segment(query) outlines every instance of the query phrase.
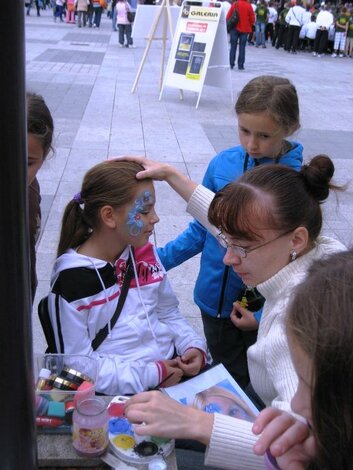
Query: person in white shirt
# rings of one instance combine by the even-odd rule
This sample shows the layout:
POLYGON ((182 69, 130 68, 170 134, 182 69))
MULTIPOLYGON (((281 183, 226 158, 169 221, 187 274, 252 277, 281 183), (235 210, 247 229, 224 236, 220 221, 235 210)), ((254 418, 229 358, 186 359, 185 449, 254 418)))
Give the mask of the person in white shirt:
POLYGON ((265 29, 266 38, 271 40, 271 44, 273 42, 274 32, 274 27, 277 20, 278 16, 277 10, 274 8, 273 3, 271 0, 268 4, 269 15, 268 16, 268 21, 266 25, 266 31, 265 29))
POLYGON ((286 48, 287 52, 291 52, 296 55, 299 39, 300 30, 303 23, 303 14, 306 12, 302 6, 302 0, 297 0, 296 5, 291 7, 287 14, 285 19, 288 25, 289 25, 288 29, 287 38, 286 48))
POLYGON ((323 56, 321 55, 326 52, 328 40, 329 30, 331 26, 334 22, 334 18, 332 14, 328 9, 328 5, 325 5, 318 15, 316 19, 317 30, 314 43, 314 50, 313 55, 319 57, 323 56))
POLYGON ((315 15, 311 15, 311 20, 310 22, 303 25, 301 29, 300 36, 302 43, 301 49, 304 50, 307 48, 310 51, 312 51, 317 30, 317 25, 315 19, 315 15))
MULTIPOLYGON (((328 197, 331 178, 334 172, 333 162, 327 157, 322 155, 316 157, 299 171, 280 165, 260 165, 223 189, 215 195, 204 187, 196 185, 168 165, 159 165, 161 172, 145 171, 137 175, 165 179, 188 201, 188 209, 212 234, 216 232, 220 245, 228 247, 223 261, 233 268, 248 286, 256 286, 266 299, 256 342, 248 351, 249 370, 253 387, 267 406, 271 402, 277 409, 290 410, 290 401, 296 391, 298 380, 290 355, 285 326, 288 305, 295 287, 304 279, 313 261, 345 249, 338 241, 319 236, 322 222, 321 202, 328 197)), ((148 392, 136 395, 126 402, 125 415, 131 422, 145 424, 134 429, 137 434, 198 440, 207 445, 204 464, 228 469, 247 470, 263 470, 265 461, 252 453, 256 439, 250 422, 217 413, 211 414, 181 404, 159 392, 148 392)), ((246 310, 235 303, 233 314, 235 323, 237 314, 246 315, 246 310)), ((151 162, 142 158, 137 160, 147 167, 151 162)))

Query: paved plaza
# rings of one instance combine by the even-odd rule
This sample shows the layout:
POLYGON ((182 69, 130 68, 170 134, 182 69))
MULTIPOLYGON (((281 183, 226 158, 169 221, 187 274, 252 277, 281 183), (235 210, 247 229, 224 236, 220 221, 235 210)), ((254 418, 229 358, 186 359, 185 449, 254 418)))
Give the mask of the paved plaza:
MULTIPOLYGON (((145 40, 135 40, 136 49, 118 48, 118 33, 112 32, 111 21, 104 16, 99 30, 86 28, 53 21, 52 12, 47 10, 40 17, 32 16, 26 18, 27 89, 43 94, 55 120, 55 154, 44 164, 39 174, 42 196, 43 225, 37 249, 37 267, 39 283, 35 305, 49 292, 50 275, 55 256, 63 210, 68 201, 79 191, 83 175, 91 166, 112 155, 137 154, 172 163, 196 181, 200 182, 210 159, 219 151, 239 143, 236 128, 236 121, 230 89, 204 87, 199 107, 195 108, 197 96, 186 90, 183 101, 179 100, 178 90, 170 88, 165 90, 162 101, 158 101, 160 67, 162 46, 160 41, 153 42, 135 94, 131 90, 145 47, 145 40)), ((246 51, 245 71, 231 71, 231 83, 234 99, 246 82, 257 75, 274 74, 287 77, 294 82, 299 94, 301 114, 301 128, 293 138, 304 145, 305 159, 324 152, 333 158, 336 168, 336 182, 349 184, 353 177, 353 59, 315 58, 305 52, 295 56, 274 48, 259 49, 249 46, 246 51)), ((186 227, 191 218, 185 212, 185 203, 163 182, 157 184, 157 210, 161 220, 155 231, 155 243, 160 246, 172 239, 186 227)), ((347 191, 336 198, 334 194, 324 206, 324 233, 338 238, 348 246, 353 246, 353 184, 347 191)), ((180 300, 181 311, 202 332, 198 309, 193 302, 193 287, 198 270, 198 256, 170 272, 171 282, 180 300)), ((43 334, 34 313, 34 352, 44 352, 43 334)))

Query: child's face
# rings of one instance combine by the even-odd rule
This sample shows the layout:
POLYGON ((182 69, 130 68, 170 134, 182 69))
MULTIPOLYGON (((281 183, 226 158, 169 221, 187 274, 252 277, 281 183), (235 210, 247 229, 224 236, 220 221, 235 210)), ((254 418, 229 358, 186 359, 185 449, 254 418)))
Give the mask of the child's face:
POLYGON ((124 221, 124 231, 127 238, 127 243, 137 247, 143 246, 147 243, 149 238, 152 234, 155 225, 159 220, 155 210, 155 191, 152 183, 148 182, 139 185, 138 190, 134 198, 124 209, 124 213, 123 217, 124 221))
POLYGON ((28 134, 28 150, 27 148, 28 154, 28 167, 27 176, 28 186, 32 183, 38 171, 41 167, 43 163, 44 159, 44 154, 42 144, 40 140, 36 136, 32 134, 28 134))
POLYGON ((284 129, 270 116, 265 112, 260 112, 262 113, 252 114, 242 113, 238 114, 238 129, 240 142, 242 146, 250 156, 256 159, 264 157, 275 158, 280 154, 283 142, 286 135, 284 129))
POLYGON ((289 336, 289 342, 292 360, 298 377, 298 386, 296 392, 291 401, 291 407, 294 412, 304 417, 308 422, 308 424, 312 426, 312 413, 311 406, 312 384, 312 361, 295 340, 289 336))

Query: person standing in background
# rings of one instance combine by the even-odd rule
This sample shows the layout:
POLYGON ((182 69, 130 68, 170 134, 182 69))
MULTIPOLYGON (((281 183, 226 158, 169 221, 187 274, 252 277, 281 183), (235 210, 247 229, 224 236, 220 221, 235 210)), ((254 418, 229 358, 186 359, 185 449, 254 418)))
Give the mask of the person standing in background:
POLYGON ((260 0, 260 2, 257 6, 255 11, 256 17, 255 29, 256 33, 256 47, 262 46, 262 48, 266 48, 265 39, 265 33, 266 25, 268 20, 269 12, 265 0, 260 0))
POLYGON ((351 12, 351 15, 349 19, 348 29, 347 33, 346 46, 346 51, 345 49, 346 56, 352 58, 353 48, 353 12, 351 12))
POLYGON ((131 37, 132 27, 130 22, 128 18, 128 12, 132 11, 129 3, 125 0, 117 0, 116 6, 116 10, 117 24, 119 32, 119 46, 128 48, 133 46, 133 42, 131 37), (124 45, 124 43, 126 36, 126 41, 124 45))
POLYGON ((255 16, 251 4, 246 0, 239 0, 234 2, 230 8, 226 17, 227 21, 231 17, 235 9, 237 10, 239 18, 237 25, 230 31, 230 41, 231 45, 230 52, 230 66, 232 70, 235 64, 235 60, 238 41, 239 41, 238 68, 240 70, 244 70, 245 58, 245 49, 248 36, 252 31, 252 28, 255 21, 255 16))
POLYGON ((331 57, 337 57, 337 55, 342 58, 344 56, 346 41, 346 37, 348 28, 349 20, 349 16, 346 7, 342 7, 336 21, 335 27, 334 46, 334 50, 331 57))
POLYGON ((314 49, 313 56, 321 57, 325 53, 327 49, 328 38, 329 30, 331 26, 334 22, 334 18, 332 14, 329 10, 327 5, 324 5, 322 10, 319 13, 316 20, 317 28, 314 44, 314 49))
POLYGON ((87 19, 87 13, 89 4, 89 0, 75 0, 75 5, 77 9, 77 17, 78 17, 77 21, 77 25, 80 29, 82 25, 83 23, 83 27, 86 27, 87 19))
POLYGON ((267 26, 266 24, 266 40, 270 38, 271 44, 273 44, 274 32, 274 28, 278 18, 277 10, 274 8, 273 3, 271 0, 268 5, 269 13, 267 26))
POLYGON ((298 47, 300 31, 303 24, 303 14, 306 12, 302 6, 302 0, 297 0, 296 5, 291 7, 287 14, 285 19, 288 25, 288 29, 286 45, 286 49, 288 53, 292 52, 293 54, 297 54, 297 47, 298 47))

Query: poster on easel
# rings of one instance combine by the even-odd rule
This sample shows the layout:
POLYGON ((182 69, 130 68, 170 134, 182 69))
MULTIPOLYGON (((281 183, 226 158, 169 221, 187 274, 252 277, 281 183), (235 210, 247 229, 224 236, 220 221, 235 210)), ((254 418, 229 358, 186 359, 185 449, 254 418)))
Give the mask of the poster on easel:
POLYGON ((182 5, 172 44, 160 97, 161 98, 165 87, 171 87, 198 92, 199 96, 196 107, 198 106, 199 101, 204 83, 215 86, 230 87, 231 81, 230 77, 228 43, 225 22, 225 17, 220 2, 185 1, 182 5))

